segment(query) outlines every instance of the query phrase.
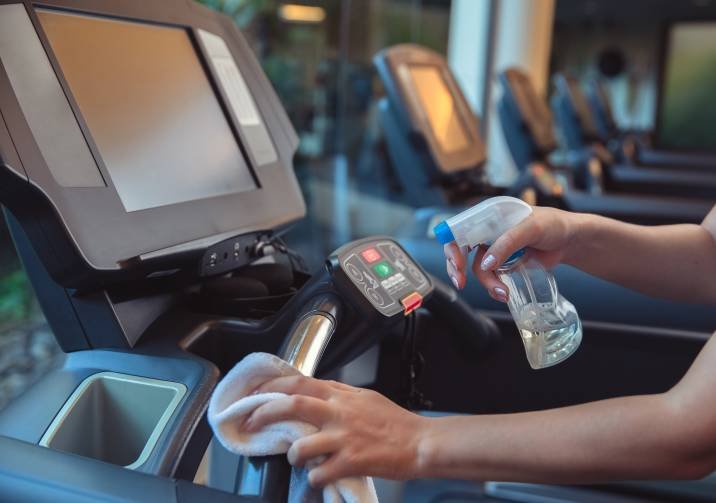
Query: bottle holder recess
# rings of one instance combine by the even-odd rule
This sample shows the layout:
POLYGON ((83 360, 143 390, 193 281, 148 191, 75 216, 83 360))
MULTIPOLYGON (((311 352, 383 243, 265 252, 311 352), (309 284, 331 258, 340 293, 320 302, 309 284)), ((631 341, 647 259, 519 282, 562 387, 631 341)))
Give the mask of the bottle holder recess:
POLYGON ((168 422, 187 390, 183 384, 111 372, 100 372, 85 379, 72 394, 54 419, 40 441, 40 445, 134 469, 140 466, 147 460, 168 422))

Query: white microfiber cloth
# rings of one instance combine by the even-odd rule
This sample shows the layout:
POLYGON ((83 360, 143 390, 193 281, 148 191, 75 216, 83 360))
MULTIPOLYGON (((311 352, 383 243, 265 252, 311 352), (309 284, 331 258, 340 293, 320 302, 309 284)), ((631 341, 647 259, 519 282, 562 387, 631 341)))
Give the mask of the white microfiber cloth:
MULTIPOLYGON (((276 356, 265 353, 254 353, 247 356, 234 367, 217 386, 210 400, 208 411, 208 420, 218 441, 230 452, 245 456, 262 456, 286 453, 295 440, 319 431, 314 425, 297 421, 282 421, 267 426, 260 431, 251 433, 245 432, 241 429, 244 419, 262 404, 287 396, 282 393, 266 393, 250 395, 257 387, 274 378, 299 374, 298 370, 276 356)), ((321 493, 324 503, 370 503, 378 500, 372 479, 367 477, 349 477, 325 487, 321 493)), ((298 503, 311 499, 309 486, 307 480, 307 470, 294 468, 289 493, 289 501, 298 503)))

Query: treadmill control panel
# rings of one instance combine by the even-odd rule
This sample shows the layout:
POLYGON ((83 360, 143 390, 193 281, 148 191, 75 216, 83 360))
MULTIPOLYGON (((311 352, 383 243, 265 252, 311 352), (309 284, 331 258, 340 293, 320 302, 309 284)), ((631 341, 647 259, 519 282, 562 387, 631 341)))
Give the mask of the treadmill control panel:
POLYGON ((395 241, 385 238, 368 239, 349 244, 336 252, 341 271, 377 311, 389 318, 402 313, 406 315, 420 307, 422 301, 433 289, 431 281, 417 263, 395 241))

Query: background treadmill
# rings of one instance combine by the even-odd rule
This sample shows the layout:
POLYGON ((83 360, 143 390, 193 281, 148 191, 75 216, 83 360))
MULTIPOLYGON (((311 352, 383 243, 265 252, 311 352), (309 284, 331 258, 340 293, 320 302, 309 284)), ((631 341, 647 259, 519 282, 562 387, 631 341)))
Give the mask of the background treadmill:
POLYGON ((709 199, 646 196, 642 194, 616 194, 604 193, 608 186, 605 180, 609 175, 598 158, 583 150, 575 153, 577 159, 571 160, 569 168, 560 169, 551 163, 550 157, 557 149, 558 145, 553 126, 552 115, 544 99, 538 96, 527 75, 519 69, 511 68, 500 74, 502 94, 498 103, 498 112, 505 139, 518 169, 524 170, 537 164, 552 173, 560 173, 565 181, 563 197, 565 208, 575 211, 596 213, 632 222, 645 224, 701 222, 713 205, 713 201, 709 199))
POLYGON ((602 143, 609 146, 609 150, 616 155, 618 161, 625 161, 631 164, 643 165, 657 167, 661 165, 674 167, 679 166, 692 170, 701 170, 713 172, 716 168, 716 156, 706 154, 660 150, 652 147, 651 132, 629 131, 620 130, 614 118, 610 99, 601 79, 593 78, 586 84, 585 93, 599 138, 602 143))
MULTIPOLYGON (((400 170, 408 191, 419 181, 423 184, 415 193, 421 194, 428 190, 437 202, 443 198, 443 188, 429 184, 430 177, 450 170, 441 167, 441 162, 455 162, 455 158, 444 154, 431 125, 430 113, 419 98, 418 86, 424 82, 415 82, 411 76, 411 67, 415 66, 420 77, 426 72, 432 77, 431 106, 442 102, 442 125, 455 127, 457 121, 471 121, 474 126, 469 129, 474 162, 484 160, 485 145, 477 132, 477 121, 443 57, 427 49, 413 45, 401 45, 381 51, 374 59, 387 94, 380 103, 381 121, 395 169, 400 170), (450 91, 451 97, 444 96, 441 87, 450 91)), ((506 131, 508 143, 514 155, 513 147, 521 149, 522 156, 515 159, 523 175, 515 187, 534 190, 539 200, 576 211, 601 213, 634 221, 650 223, 700 221, 711 208, 711 204, 699 204, 692 201, 664 202, 654 199, 594 195, 574 190, 561 191, 565 184, 557 182, 549 164, 534 165, 535 157, 542 159, 542 152, 556 147, 549 109, 539 100, 529 99, 534 93, 526 78, 519 71, 507 72, 502 82, 517 82, 516 86, 509 86, 499 105, 504 129, 511 120, 516 126, 506 131), (519 103, 531 107, 531 115, 536 118, 528 131, 511 89, 516 93, 526 93, 519 103), (538 150, 535 145, 550 145, 549 149, 538 150), (532 131, 541 143, 533 141, 532 131)), ((704 307, 655 300, 594 278, 572 268, 562 266, 557 269, 558 283, 568 298, 573 299, 584 319, 672 327, 710 329, 716 322, 716 314, 704 307)), ((398 230, 397 236, 409 252, 430 272, 448 283, 442 246, 431 235, 433 224, 461 210, 456 206, 435 206, 417 210, 414 217, 398 230)), ((475 308, 506 311, 506 306, 493 300, 476 281, 469 281, 466 290, 459 294, 475 308)), ((467 167, 477 179, 483 180, 481 167, 467 167)), ((477 191, 464 205, 486 195, 477 191)), ((521 192, 513 188, 510 193, 517 196, 521 192)))
POLYGON ((483 168, 486 157, 486 148, 482 140, 479 121, 470 108, 443 56, 429 49, 413 44, 402 44, 382 50, 374 58, 374 65, 383 83, 386 94, 378 103, 380 128, 389 154, 392 169, 408 202, 415 207, 444 206, 462 206, 496 191, 490 187, 483 168))
POLYGON ((603 161, 605 168, 605 181, 609 189, 624 192, 645 193, 707 198, 712 201, 716 200, 716 172, 699 169, 689 169, 688 165, 679 166, 660 164, 655 166, 619 164, 600 137, 593 114, 588 101, 581 89, 578 81, 572 76, 564 74, 557 74, 554 79, 556 91, 552 101, 558 126, 568 149, 574 152, 591 152, 603 161))

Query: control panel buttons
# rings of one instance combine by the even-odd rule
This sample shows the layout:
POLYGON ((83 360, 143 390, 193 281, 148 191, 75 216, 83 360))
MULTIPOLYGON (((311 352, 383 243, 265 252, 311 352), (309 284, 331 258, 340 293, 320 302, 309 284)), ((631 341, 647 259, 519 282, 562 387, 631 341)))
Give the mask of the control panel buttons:
POLYGON ((349 275, 356 281, 360 283, 364 282, 364 277, 362 273, 358 267, 353 263, 347 262, 345 268, 349 275))
POLYGON ((369 242, 363 242, 339 252, 338 259, 342 270, 353 285, 373 307, 387 317, 408 314, 422 305, 423 297, 431 291, 432 285, 416 263, 408 256, 396 242, 388 239, 382 239, 369 242))
POLYGON ((369 264, 379 261, 382 257, 378 251, 374 248, 369 248, 361 252, 362 258, 369 264))
POLYGON ((377 275, 381 278, 385 278, 391 275, 395 270, 386 262, 382 262, 372 267, 377 275))

